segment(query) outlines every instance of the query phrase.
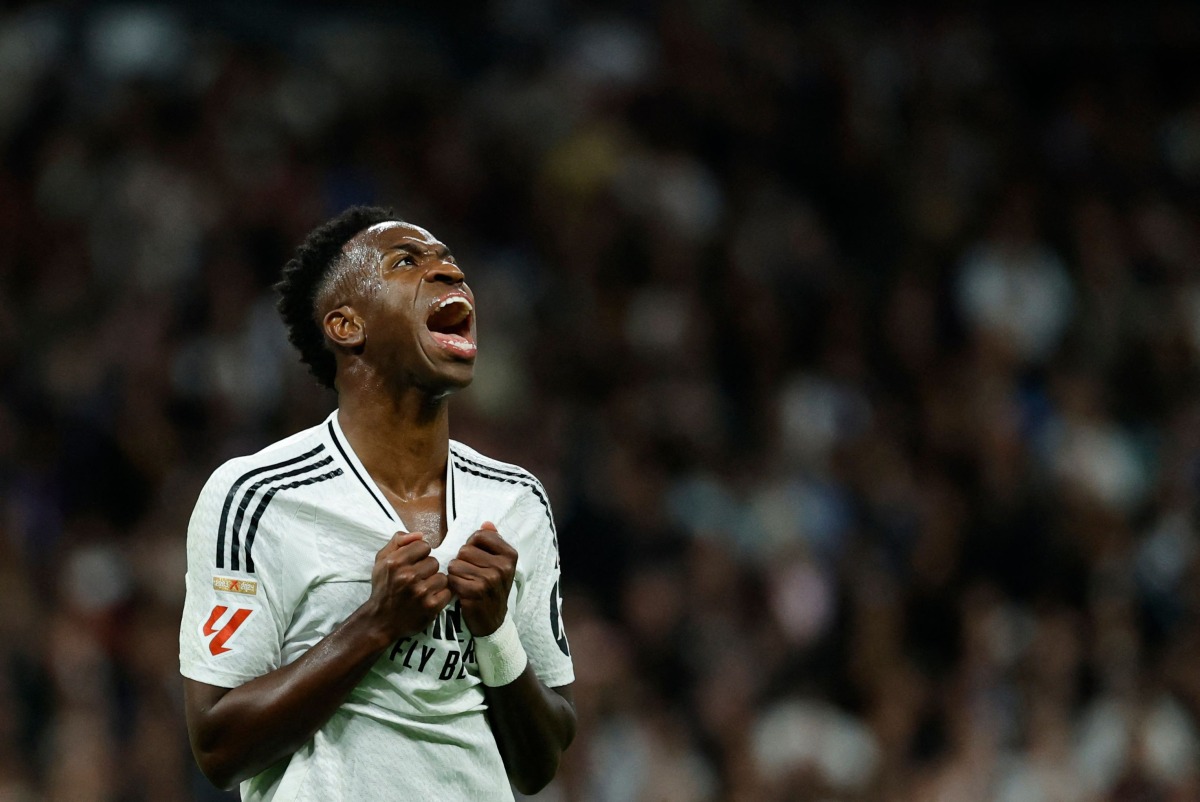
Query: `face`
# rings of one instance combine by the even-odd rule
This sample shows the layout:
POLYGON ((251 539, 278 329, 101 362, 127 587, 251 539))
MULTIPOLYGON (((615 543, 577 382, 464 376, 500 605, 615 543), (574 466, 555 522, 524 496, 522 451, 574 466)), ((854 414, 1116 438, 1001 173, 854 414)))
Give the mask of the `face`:
POLYGON ((472 379, 476 352, 475 299, 449 249, 424 228, 405 223, 385 222, 364 230, 348 243, 345 250, 357 264, 357 269, 369 272, 379 290, 353 305, 363 329, 361 356, 384 375, 410 386, 418 386, 438 395, 467 386, 472 379))

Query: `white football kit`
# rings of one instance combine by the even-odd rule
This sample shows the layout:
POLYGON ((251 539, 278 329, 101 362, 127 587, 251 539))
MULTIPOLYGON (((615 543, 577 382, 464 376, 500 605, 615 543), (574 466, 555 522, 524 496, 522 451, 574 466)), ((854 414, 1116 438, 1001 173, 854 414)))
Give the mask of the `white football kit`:
MULTIPOLYGON (((193 680, 231 689, 298 659, 368 599, 375 555, 404 524, 353 453, 334 412, 323 422, 252 455, 229 461, 214 472, 201 493, 189 525, 185 605, 180 634, 181 674, 193 680)), ((260 802, 420 799, 457 800, 509 800, 513 798, 498 749, 485 716, 486 704, 474 659, 474 644, 455 597, 424 632, 391 645, 324 726, 295 754, 240 785, 243 801, 260 802)), ((482 522, 491 520, 519 555, 508 608, 535 673, 550 688, 572 683, 574 674, 561 614, 557 540, 547 495, 535 477, 518 467, 493 460, 451 440, 446 479, 447 535, 433 553, 443 569, 482 522)))

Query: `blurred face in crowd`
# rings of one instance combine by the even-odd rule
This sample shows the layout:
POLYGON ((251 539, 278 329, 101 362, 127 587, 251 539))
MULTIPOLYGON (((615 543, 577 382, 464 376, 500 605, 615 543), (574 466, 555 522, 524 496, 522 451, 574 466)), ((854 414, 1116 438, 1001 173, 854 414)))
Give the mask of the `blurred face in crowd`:
POLYGON ((439 396, 467 386, 472 381, 476 351, 474 297, 449 249, 426 229, 408 223, 384 222, 364 230, 347 243, 343 263, 336 268, 322 307, 336 306, 323 317, 326 335, 372 367, 380 375, 405 386, 419 387, 439 396))

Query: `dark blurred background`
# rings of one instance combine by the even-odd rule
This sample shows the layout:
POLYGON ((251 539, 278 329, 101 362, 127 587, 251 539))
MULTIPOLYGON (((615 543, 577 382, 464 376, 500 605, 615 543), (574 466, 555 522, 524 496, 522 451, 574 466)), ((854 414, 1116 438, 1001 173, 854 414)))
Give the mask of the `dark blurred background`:
POLYGON ((186 742, 177 659, 186 522, 202 482, 219 463, 319 421, 335 401, 309 379, 286 343, 269 284, 306 230, 354 202, 388 203, 453 246, 479 299, 481 352, 475 385, 453 403, 453 436, 535 472, 548 486, 559 523, 581 730, 555 783, 538 799, 560 801, 1180 802, 1200 799, 1200 579, 1195 516, 1200 465, 1200 3, 1100 5, 1077 11, 980 3, 973 11, 699 0, 654 3, 505 0, 415 8, 245 1, 186 6, 66 2, 0 11, 0 801, 223 800, 194 769, 186 742))

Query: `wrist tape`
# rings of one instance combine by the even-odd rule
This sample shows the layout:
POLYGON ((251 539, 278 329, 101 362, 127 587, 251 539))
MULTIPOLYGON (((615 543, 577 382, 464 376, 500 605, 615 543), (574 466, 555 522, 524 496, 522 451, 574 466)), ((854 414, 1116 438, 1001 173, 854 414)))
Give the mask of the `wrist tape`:
POLYGON ((475 655, 481 680, 485 686, 494 687, 506 685, 515 680, 524 670, 528 662, 527 655, 521 643, 517 629, 510 617, 506 617, 503 623, 491 635, 475 637, 475 655))

